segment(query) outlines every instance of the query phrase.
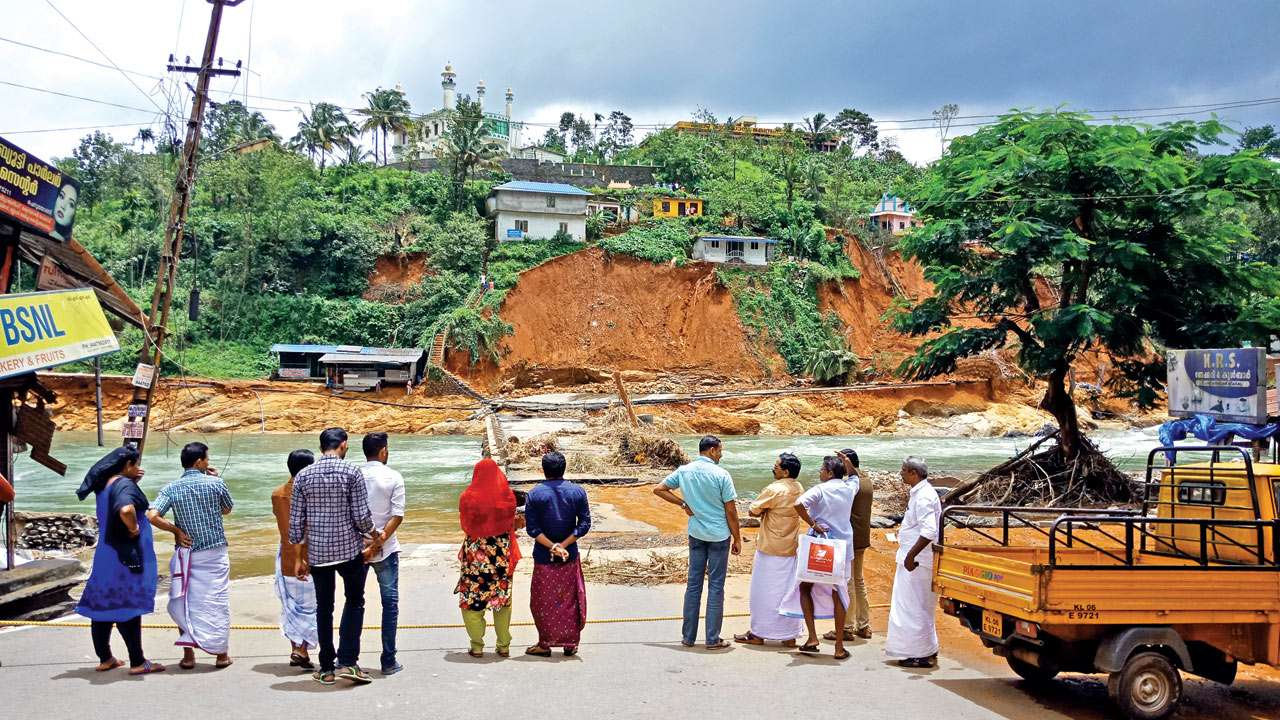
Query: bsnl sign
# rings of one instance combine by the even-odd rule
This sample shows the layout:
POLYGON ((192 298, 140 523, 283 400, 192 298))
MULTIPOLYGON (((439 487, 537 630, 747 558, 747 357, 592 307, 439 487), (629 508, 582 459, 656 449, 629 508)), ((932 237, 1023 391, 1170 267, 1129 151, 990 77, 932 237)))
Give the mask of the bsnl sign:
POLYGON ((1169 350, 1166 355, 1169 414, 1176 417, 1191 417, 1197 415, 1208 415, 1221 420, 1257 424, 1265 423, 1267 416, 1267 365, 1264 348, 1226 348, 1210 349, 1169 350))

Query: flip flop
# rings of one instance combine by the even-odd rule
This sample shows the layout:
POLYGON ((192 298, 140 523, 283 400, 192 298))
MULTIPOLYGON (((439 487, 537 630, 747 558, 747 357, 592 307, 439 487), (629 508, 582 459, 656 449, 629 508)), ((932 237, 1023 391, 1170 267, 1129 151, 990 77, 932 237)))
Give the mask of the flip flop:
POLYGON ((484 656, 483 651, 468 650, 469 656, 473 658, 483 658, 484 656))
POLYGON ((145 661, 143 665, 130 669, 129 674, 132 675, 142 675, 163 672, 167 669, 165 666, 157 663, 153 663, 150 661, 145 661))
POLYGON ((529 646, 525 651, 526 655, 541 657, 550 657, 552 654, 552 649, 538 645, 529 646))
POLYGON ((179 662, 178 667, 183 670, 193 670, 196 665, 195 659, 188 663, 184 660, 179 662))
POLYGON ((811 655, 820 653, 820 643, 815 643, 810 645, 801 645, 797 648, 798 652, 811 655))
POLYGON ((730 643, 729 643, 722 639, 719 639, 716 643, 707 645, 705 650, 711 651, 715 651, 727 649, 731 647, 730 643))
POLYGON ((215 668, 220 669, 224 669, 230 666, 234 663, 234 660, 229 658, 225 661, 220 661, 215 663, 215 668))
POLYGON ((305 669, 314 669, 314 665, 308 657, 295 652, 290 654, 290 667, 299 667, 305 669))
POLYGON ((764 640, 750 632, 734 636, 734 641, 741 644, 758 645, 764 645, 764 640))
POLYGON ((851 657, 851 654, 846 650, 842 649, 842 650, 834 654, 834 659, 839 660, 845 660, 851 657))
POLYGON ((118 668, 124 666, 125 662, 116 658, 112 658, 107 667, 98 666, 94 668, 96 672, 107 672, 118 668))

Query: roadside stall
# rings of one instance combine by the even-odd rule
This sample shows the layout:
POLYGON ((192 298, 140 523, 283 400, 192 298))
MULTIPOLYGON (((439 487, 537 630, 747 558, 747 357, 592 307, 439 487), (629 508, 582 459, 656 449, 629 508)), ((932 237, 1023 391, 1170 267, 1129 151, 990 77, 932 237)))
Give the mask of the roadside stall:
MULTIPOLYGON (((42 384, 35 371, 100 356, 120 349, 112 325, 103 310, 111 312, 117 329, 126 323, 145 329, 146 322, 140 309, 99 263, 72 238, 80 183, 53 166, 0 137, 0 407, 9 411, 0 411, 0 473, 13 485, 18 501, 22 495, 22 485, 14 480, 14 452, 29 449, 31 459, 63 475, 67 468, 49 454, 54 427, 45 406, 56 401, 56 395, 42 384), (32 269, 35 291, 12 293, 23 262, 32 269)), ((14 519, 15 501, 4 504, 5 573, 0 573, 0 609, 10 601, 6 576, 15 573, 16 526, 14 519)))

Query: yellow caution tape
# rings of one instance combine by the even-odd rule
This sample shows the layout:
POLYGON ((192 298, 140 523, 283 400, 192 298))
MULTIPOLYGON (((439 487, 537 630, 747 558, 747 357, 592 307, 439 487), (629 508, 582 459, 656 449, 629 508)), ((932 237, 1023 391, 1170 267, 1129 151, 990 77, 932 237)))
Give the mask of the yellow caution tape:
MULTIPOLYGON (((40 627, 63 628, 87 628, 91 626, 90 622, 70 621, 0 620, 0 627, 40 627)), ((597 619, 588 619, 586 624, 608 624, 676 621, 683 620, 683 616, 655 616, 649 617, 597 619)), ((421 630, 444 629, 462 629, 466 627, 461 623, 429 623, 425 624, 398 624, 398 629, 421 630)), ((239 631, 279 631, 280 625, 232 624, 229 629, 239 631)), ((145 623, 141 626, 145 629, 178 630, 178 626, 171 624, 151 624, 145 623)), ((536 625, 533 621, 511 622, 511 627, 527 627, 536 625)), ((721 616, 725 618, 738 618, 749 617, 750 613, 728 613, 721 616)), ((380 630, 382 625, 365 625, 363 630, 380 630)), ((869 606, 875 608, 889 607, 886 603, 869 606)))

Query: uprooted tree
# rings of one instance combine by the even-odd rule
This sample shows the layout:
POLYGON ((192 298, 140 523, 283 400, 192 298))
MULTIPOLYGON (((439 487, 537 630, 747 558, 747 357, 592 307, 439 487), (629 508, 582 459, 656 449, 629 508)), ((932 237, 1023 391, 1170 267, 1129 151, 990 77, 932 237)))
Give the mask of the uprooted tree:
MULTIPOLYGON (((1218 145, 1228 129, 1215 120, 1136 127, 1118 124, 1093 125, 1085 115, 1057 110, 1043 113, 1013 112, 970 136, 957 138, 914 190, 912 200, 927 223, 903 241, 901 250, 921 263, 935 290, 895 320, 899 329, 914 335, 932 335, 900 369, 908 377, 922 379, 953 371, 958 359, 993 349, 1016 345, 1018 365, 1048 386, 1040 406, 1054 416, 1059 428, 1054 465, 1076 479, 1083 459, 1086 473, 1099 467, 1096 449, 1083 437, 1067 382, 1072 362, 1086 350, 1101 350, 1116 361, 1111 383, 1150 406, 1163 385, 1163 362, 1152 347, 1218 347, 1266 339, 1276 326, 1278 273, 1243 254, 1252 233, 1229 209, 1239 201, 1274 204, 1280 176, 1277 165, 1254 151, 1201 155, 1200 147, 1218 145), (977 320, 958 327, 954 320, 977 320)), ((1114 486, 1108 495, 1127 494, 1114 486)))

